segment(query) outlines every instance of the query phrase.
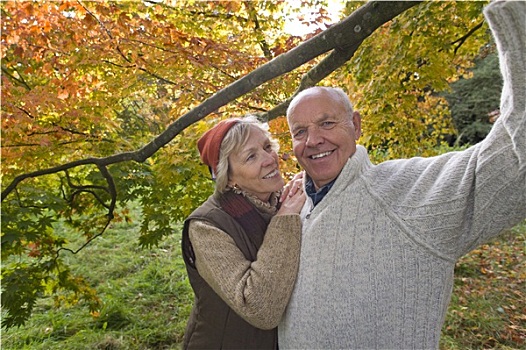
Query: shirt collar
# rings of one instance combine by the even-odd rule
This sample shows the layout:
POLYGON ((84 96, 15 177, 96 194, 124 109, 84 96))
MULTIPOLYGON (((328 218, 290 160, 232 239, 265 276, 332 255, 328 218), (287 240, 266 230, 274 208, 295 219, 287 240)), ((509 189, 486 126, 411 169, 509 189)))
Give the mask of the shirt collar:
POLYGON ((307 175, 305 186, 306 193, 312 200, 315 207, 324 197, 329 191, 335 183, 336 179, 333 180, 319 189, 317 192, 315 189, 315 187, 313 182, 311 178, 307 175))

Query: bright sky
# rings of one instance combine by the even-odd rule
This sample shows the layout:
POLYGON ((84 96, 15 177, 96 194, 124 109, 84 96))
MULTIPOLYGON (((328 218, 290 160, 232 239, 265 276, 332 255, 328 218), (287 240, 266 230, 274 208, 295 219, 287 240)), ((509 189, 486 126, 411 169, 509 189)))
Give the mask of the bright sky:
MULTIPOLYGON (((301 36, 305 34, 309 33, 315 30, 315 27, 309 27, 302 24, 298 19, 294 18, 288 18, 284 28, 286 32, 295 35, 301 36)), ((340 12, 344 6, 343 0, 327 0, 328 6, 327 11, 332 20, 330 24, 338 22, 340 20, 341 16, 340 12)), ((309 14, 311 12, 315 12, 316 8, 303 7, 301 10, 305 17, 305 20, 308 20, 309 14)), ((323 25, 321 29, 326 29, 323 25)))

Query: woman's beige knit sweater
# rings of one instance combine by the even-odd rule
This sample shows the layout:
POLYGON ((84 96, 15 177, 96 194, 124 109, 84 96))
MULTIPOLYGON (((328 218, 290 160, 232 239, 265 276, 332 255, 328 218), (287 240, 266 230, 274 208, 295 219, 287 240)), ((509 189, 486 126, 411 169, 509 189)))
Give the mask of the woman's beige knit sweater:
MULTIPOLYGON (((301 231, 301 223, 299 214, 275 215, 269 223, 263 242, 258 251, 256 262, 247 260, 232 238, 226 233, 206 221, 192 220, 189 227, 189 233, 196 259, 196 266, 200 275, 223 300, 240 316, 254 326, 263 329, 272 329, 276 327, 281 319, 293 288, 298 268, 301 231)), ((275 208, 271 208, 254 198, 247 196, 259 210, 275 213, 275 208)))
POLYGON ((501 115, 484 141, 462 152, 454 152, 431 158, 416 158, 385 162, 375 166, 370 163, 365 148, 359 146, 356 153, 349 160, 331 190, 315 208, 310 201, 305 204, 299 273, 285 316, 278 328, 280 349, 436 349, 452 290, 455 262, 462 256, 526 217, 526 1, 500 2, 491 3, 484 11, 497 42, 504 81, 501 104, 501 115))

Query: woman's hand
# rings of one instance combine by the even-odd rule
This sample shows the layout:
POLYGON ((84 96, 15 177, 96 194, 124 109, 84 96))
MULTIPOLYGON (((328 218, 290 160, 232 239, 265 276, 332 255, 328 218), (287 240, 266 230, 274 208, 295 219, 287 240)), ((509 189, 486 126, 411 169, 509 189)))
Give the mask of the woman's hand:
POLYGON ((284 201, 287 197, 291 197, 296 194, 297 190, 303 190, 303 183, 304 171, 300 171, 302 172, 297 173, 290 182, 285 185, 282 191, 280 198, 280 202, 284 202, 284 201))
POLYGON ((299 214, 303 206, 306 199, 306 196, 303 189, 303 172, 299 172, 301 173, 296 174, 292 180, 284 187, 282 194, 280 198, 281 206, 277 214, 277 215, 284 214, 299 214))

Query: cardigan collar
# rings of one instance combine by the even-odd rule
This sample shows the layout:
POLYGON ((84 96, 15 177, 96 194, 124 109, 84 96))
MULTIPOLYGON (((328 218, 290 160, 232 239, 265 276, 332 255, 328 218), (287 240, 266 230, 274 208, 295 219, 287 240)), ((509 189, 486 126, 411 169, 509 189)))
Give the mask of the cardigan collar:
MULTIPOLYGON (((333 182, 328 192, 324 197, 331 197, 340 193, 351 183, 355 181, 368 169, 372 166, 372 164, 369 159, 366 148, 360 145, 356 145, 356 151, 347 161, 339 175, 333 182)), ((315 205, 312 201, 310 206, 314 207, 315 205)), ((307 182, 308 175, 306 176, 304 181, 307 182)), ((327 202, 326 200, 319 203, 327 202)))
POLYGON ((331 191, 339 192, 349 185, 348 184, 353 182, 357 180, 364 172, 372 166, 372 163, 370 162, 366 148, 360 145, 356 145, 356 152, 349 158, 335 182, 335 183, 331 191))

